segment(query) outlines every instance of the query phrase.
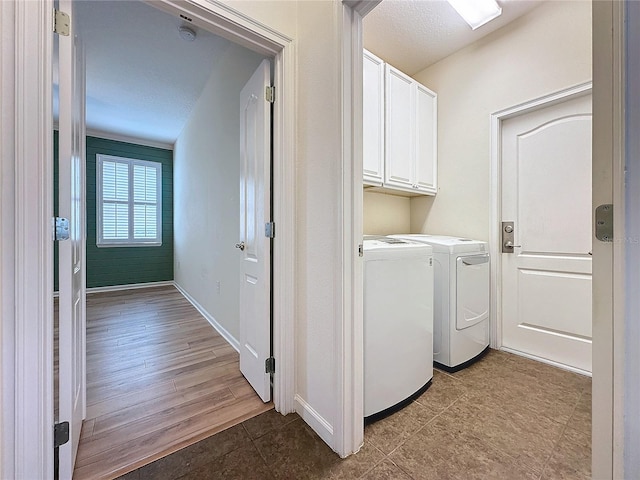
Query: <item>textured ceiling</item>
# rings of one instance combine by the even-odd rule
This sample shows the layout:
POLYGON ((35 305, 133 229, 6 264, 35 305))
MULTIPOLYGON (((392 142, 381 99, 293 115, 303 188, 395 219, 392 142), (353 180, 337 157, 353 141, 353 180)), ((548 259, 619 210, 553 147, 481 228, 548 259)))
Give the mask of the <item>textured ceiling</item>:
POLYGON ((502 15, 473 31, 467 24, 445 0, 383 0, 375 9, 364 18, 364 35, 363 39, 365 48, 408 75, 414 75, 430 65, 446 57, 498 29, 541 4, 544 0, 497 0, 502 8, 502 15))
POLYGON ((113 134, 125 135, 170 144, 174 143, 211 74, 217 59, 229 45, 228 41, 203 30, 198 30, 196 41, 188 42, 179 37, 180 20, 139 1, 105 1, 85 0, 76 2, 76 13, 86 51, 87 98, 87 128, 113 134))

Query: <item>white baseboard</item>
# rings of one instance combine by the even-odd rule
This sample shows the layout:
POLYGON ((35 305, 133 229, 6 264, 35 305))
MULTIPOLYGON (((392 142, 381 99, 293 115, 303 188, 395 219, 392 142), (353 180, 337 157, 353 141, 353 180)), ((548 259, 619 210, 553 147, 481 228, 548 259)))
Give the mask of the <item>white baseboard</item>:
MULTIPOLYGON (((141 283, 121 285, 107 286, 103 287, 97 287, 87 288, 86 291, 87 294, 91 294, 105 292, 110 292, 127 290, 148 288, 166 286, 173 286, 175 285, 174 281, 162 281, 160 282, 155 282, 141 283)), ((54 295, 58 294, 54 291, 54 295)))
MULTIPOLYGON (((86 289, 86 293, 89 294, 118 291, 156 287, 165 286, 175 286, 174 281, 162 281, 160 282, 152 282, 120 285, 100 287, 92 287, 86 289)), ((53 291, 53 297, 55 298, 59 297, 59 291, 53 291)))
POLYGON ((178 284, 174 282, 174 285, 179 292, 196 308, 222 337, 237 351, 240 352, 240 345, 238 340, 232 335, 205 309, 178 284))
POLYGON ((302 398, 297 393, 294 398, 296 409, 296 411, 302 418, 321 438, 328 446, 334 446, 333 429, 332 425, 328 422, 314 409, 302 398))

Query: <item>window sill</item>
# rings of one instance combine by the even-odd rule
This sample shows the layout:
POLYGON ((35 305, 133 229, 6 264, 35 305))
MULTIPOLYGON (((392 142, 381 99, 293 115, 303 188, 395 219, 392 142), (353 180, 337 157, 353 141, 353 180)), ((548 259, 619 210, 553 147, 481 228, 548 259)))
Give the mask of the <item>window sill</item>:
POLYGON ((158 247, 162 246, 162 242, 138 242, 134 243, 97 243, 96 245, 98 248, 127 247, 127 248, 132 247, 158 247))

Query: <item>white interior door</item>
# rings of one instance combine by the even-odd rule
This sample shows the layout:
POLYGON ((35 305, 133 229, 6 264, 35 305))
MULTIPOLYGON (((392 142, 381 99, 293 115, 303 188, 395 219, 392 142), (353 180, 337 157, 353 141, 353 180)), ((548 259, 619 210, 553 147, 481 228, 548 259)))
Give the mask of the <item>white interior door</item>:
POLYGON ((85 416, 85 214, 85 92, 84 59, 73 15, 73 4, 71 0, 60 0, 59 9, 71 16, 70 36, 59 35, 59 216, 69 220, 69 240, 59 242, 59 418, 61 422, 69 421, 69 442, 59 448, 59 479, 72 479, 74 466, 83 420, 85 416))
POLYGON ((271 239, 265 236, 265 224, 271 220, 270 152, 271 136, 271 106, 265 95, 266 87, 270 85, 270 62, 264 59, 240 93, 240 133, 241 137, 240 162, 240 242, 237 246, 241 249, 240 324, 240 370, 265 403, 271 399, 270 374, 266 373, 265 362, 270 355, 271 345, 271 280, 270 276, 271 254, 271 239))
POLYGON ((591 373, 592 308, 591 297, 592 272, 591 249, 592 228, 591 201, 591 134, 592 122, 590 94, 583 94, 546 107, 505 120, 502 125, 502 221, 514 221, 514 247, 512 253, 502 253, 502 343, 505 348, 591 373))

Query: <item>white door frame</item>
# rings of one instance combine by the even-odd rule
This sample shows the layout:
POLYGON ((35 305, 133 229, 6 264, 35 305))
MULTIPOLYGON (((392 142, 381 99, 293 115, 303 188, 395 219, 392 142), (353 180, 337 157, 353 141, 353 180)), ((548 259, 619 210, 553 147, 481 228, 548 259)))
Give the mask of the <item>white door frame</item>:
MULTIPOLYGON (((625 430, 637 430, 640 420, 636 417, 624 418, 625 394, 628 387, 637 388, 639 383, 637 377, 625 382, 626 369, 635 352, 625 352, 625 332, 627 328, 625 314, 625 240, 626 234, 624 153, 625 109, 625 28, 633 29, 625 24, 625 2, 597 2, 592 3, 593 31, 593 157, 594 175, 593 208, 611 202, 614 206, 614 243, 594 242, 593 249, 593 341, 592 478, 632 478, 634 473, 625 471, 624 459, 637 456, 637 452, 626 452, 630 445, 625 445, 625 430)), ((629 322, 638 322, 634 316, 629 322)))
POLYGON ((2 149, 2 245, 1 260, 2 348, 2 431, 0 467, 0 477, 20 479, 39 478, 53 478, 53 247, 51 221, 53 210, 53 118, 52 112, 53 4, 51 0, 36 2, 0 2, 1 40, 1 126, 0 130, 2 149))
MULTIPOLYGON (((510 118, 524 114, 584 95, 592 90, 592 82, 587 82, 582 84, 547 95, 532 100, 494 113, 490 117, 490 132, 491 136, 490 153, 490 164, 491 179, 490 196, 491 200, 490 221, 490 237, 489 244, 492 263, 490 282, 491 287, 490 318, 490 340, 492 348, 498 349, 502 348, 502 314, 501 310, 502 300, 501 278, 502 266, 501 243, 501 231, 500 224, 502 220, 501 202, 502 196, 502 179, 501 175, 502 167, 501 149, 502 145, 502 122, 510 118)), ((547 363, 556 364, 550 361, 547 363)))
POLYGON ((334 450, 344 457, 359 450, 364 443, 363 338, 363 264, 359 252, 363 237, 363 208, 362 125, 363 85, 362 81, 363 61, 362 18, 383 0, 343 0, 341 16, 342 26, 342 160, 342 204, 340 209, 343 213, 342 224, 342 309, 341 316, 344 320, 336 332, 335 338, 337 371, 338 403, 336 410, 340 415, 336 425, 334 450))
MULTIPOLYGON (((38 2, 0 2, 0 19, 2 27, 1 59, 2 155, 2 245, 0 290, 2 303, 2 434, 0 446, 0 478, 53 478, 53 249, 51 225, 53 210, 53 116, 52 112, 53 18, 53 0, 43 0, 38 2)), ((273 254, 273 340, 278 369, 274 379, 274 404, 281 413, 294 412, 295 267, 295 64, 294 43, 291 39, 218 2, 164 0, 152 3, 172 12, 182 12, 209 28, 246 47, 274 58, 274 83, 279 93, 274 109, 273 147, 274 151, 273 184, 274 203, 273 218, 278 225, 273 254)))

